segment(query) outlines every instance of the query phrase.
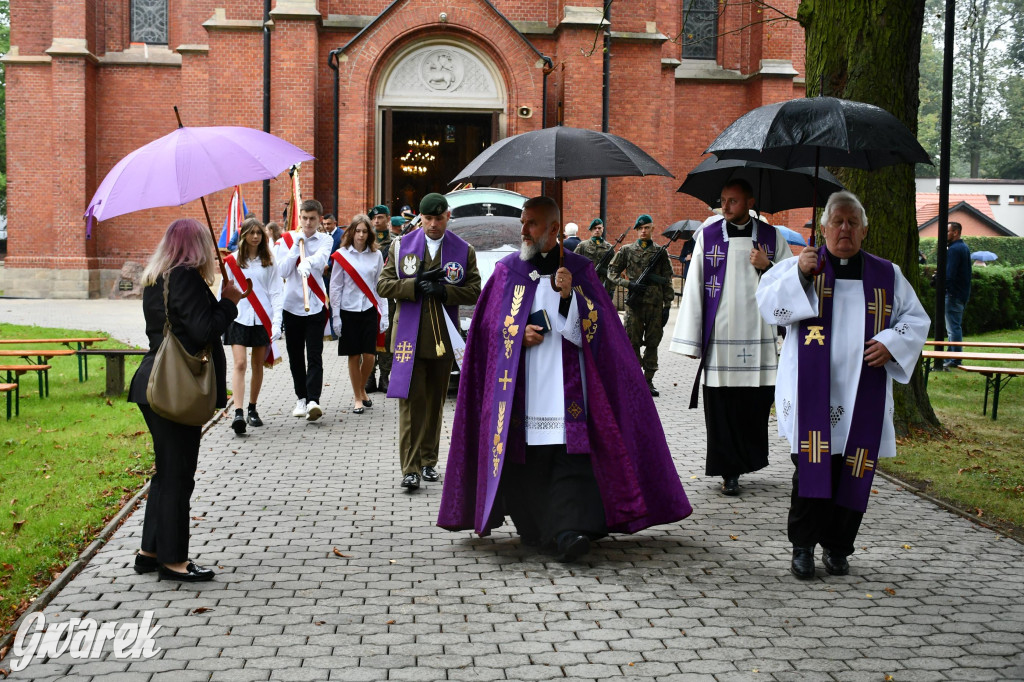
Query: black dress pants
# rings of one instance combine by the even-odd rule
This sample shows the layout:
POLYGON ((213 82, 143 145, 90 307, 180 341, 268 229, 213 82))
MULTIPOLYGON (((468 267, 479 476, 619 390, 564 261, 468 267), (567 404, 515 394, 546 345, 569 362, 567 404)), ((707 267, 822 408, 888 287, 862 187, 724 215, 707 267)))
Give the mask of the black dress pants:
POLYGON ((326 319, 326 308, 315 314, 296 315, 283 310, 283 324, 290 367, 296 398, 320 402, 323 379, 323 365, 322 360, 324 331, 326 319))
MULTIPOLYGON (((854 543, 864 514, 836 504, 831 498, 803 498, 798 495, 799 472, 796 453, 790 455, 795 466, 792 481, 791 504, 788 517, 788 538, 794 546, 809 547, 819 544, 836 556, 848 556, 854 553, 854 543)), ((834 455, 831 459, 832 469, 832 490, 834 496, 843 468, 844 457, 834 455)))
POLYGON ((506 462, 503 468, 500 492, 506 513, 511 517, 518 534, 527 541, 547 544, 557 541, 558 535, 565 531, 574 531, 595 539, 607 534, 603 504, 588 454, 568 454, 564 445, 527 446, 525 462, 521 464, 506 462))
POLYGON ((140 409, 153 438, 155 455, 155 473, 152 478, 145 511, 141 547, 143 551, 155 554, 159 562, 166 564, 185 562, 189 557, 190 498, 195 486, 194 476, 197 466, 202 427, 185 425, 165 419, 154 412, 149 405, 139 404, 140 409))

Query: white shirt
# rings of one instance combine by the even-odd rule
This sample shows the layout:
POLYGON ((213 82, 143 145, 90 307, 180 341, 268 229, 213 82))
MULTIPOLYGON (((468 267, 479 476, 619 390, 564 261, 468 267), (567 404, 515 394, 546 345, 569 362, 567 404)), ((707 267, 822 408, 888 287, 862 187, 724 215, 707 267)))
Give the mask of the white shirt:
MULTIPOLYGON (((565 399, 563 386, 562 341, 563 336, 579 349, 583 344, 574 291, 571 298, 568 318, 559 315, 560 294, 552 289, 550 282, 551 276, 546 275, 539 278, 530 313, 544 309, 552 328, 540 344, 525 349, 525 421, 526 443, 530 445, 562 444, 566 443, 565 428, 565 399)), ((580 361, 580 372, 584 372, 582 355, 580 361)))
POLYGON ((431 260, 435 258, 438 250, 441 246, 443 238, 435 240, 429 237, 424 233, 426 244, 429 254, 431 260))
POLYGON ((360 253, 352 245, 339 248, 338 252, 354 267, 374 296, 374 301, 369 300, 346 270, 335 262, 333 266, 330 285, 330 299, 336 323, 340 326, 339 311, 360 312, 376 305, 380 308, 383 319, 388 317, 388 305, 386 299, 382 299, 376 291, 376 284, 384 266, 382 254, 367 247, 360 253))
MULTIPOLYGON (((818 297, 814 287, 800 277, 796 259, 769 269, 762 278, 756 293, 757 302, 762 316, 771 323, 786 326, 787 332, 781 355, 776 393, 776 406, 780 435, 788 439, 792 452, 799 452, 799 437, 796 433, 799 379, 798 346, 800 342, 799 325, 801 321, 818 315, 818 297)), ((865 302, 862 281, 844 279, 835 281, 833 295, 833 318, 830 344, 830 398, 831 436, 829 440, 832 455, 842 455, 848 438, 863 361, 864 343, 865 302)), ((893 411, 892 380, 908 383, 930 328, 930 321, 915 292, 897 267, 895 276, 893 308, 889 327, 873 337, 885 346, 894 358, 886 364, 886 389, 879 457, 893 457, 896 453, 893 411)))
MULTIPOLYGON (((257 315, 250 302, 250 297, 255 296, 257 291, 262 293, 260 301, 271 320, 272 325, 280 329, 282 318, 283 296, 283 284, 274 264, 263 267, 258 257, 250 260, 246 267, 241 268, 243 275, 253 282, 254 291, 250 296, 240 299, 237 305, 237 315, 234 321, 238 324, 248 326, 262 326, 262 322, 257 315)), ((228 280, 235 284, 240 290, 244 290, 245 284, 236 282, 232 269, 227 268, 228 280)))
MULTIPOLYGON (((728 254, 721 297, 704 366, 704 385, 711 387, 754 387, 774 385, 776 381, 777 355, 775 328, 760 317, 753 294, 758 287, 759 275, 749 261, 750 250, 756 245, 756 229, 776 229, 767 224, 752 220, 747 223, 747 232, 742 236, 728 237, 725 220, 721 224, 728 254)), ((681 308, 670 344, 670 351, 697 357, 701 357, 704 287, 704 269, 709 263, 704 250, 704 230, 697 233, 689 271, 683 291, 681 308)), ((776 230, 776 252, 772 261, 777 264, 793 256, 784 237, 776 230)))
MULTIPOLYGON (((303 316, 317 314, 324 308, 320 300, 311 290, 309 296, 309 313, 304 310, 302 280, 297 274, 296 268, 299 257, 299 239, 305 236, 301 230, 292 234, 295 240, 291 248, 278 263, 278 274, 285 279, 283 309, 291 314, 303 316)), ((312 236, 305 238, 306 259, 311 266, 311 275, 320 287, 326 293, 322 275, 330 256, 333 243, 331 236, 315 231, 312 236)))

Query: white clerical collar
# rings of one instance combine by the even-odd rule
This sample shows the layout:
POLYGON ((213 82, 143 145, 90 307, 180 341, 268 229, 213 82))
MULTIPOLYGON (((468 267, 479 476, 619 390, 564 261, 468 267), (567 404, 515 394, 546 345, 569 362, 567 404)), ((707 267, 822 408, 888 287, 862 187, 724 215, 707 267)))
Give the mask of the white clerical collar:
POLYGON ((426 240, 427 244, 432 246, 435 248, 441 245, 443 239, 443 235, 441 238, 435 240, 425 235, 426 240))

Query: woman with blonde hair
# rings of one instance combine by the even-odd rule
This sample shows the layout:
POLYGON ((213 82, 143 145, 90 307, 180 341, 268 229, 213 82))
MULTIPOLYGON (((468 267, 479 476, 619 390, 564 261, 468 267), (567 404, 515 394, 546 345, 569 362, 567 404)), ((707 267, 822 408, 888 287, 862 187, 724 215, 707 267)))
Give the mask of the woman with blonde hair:
POLYGON ((256 427, 264 425, 257 411, 257 402, 262 384, 264 364, 272 365, 279 355, 274 343, 281 335, 283 296, 282 279, 277 275, 268 239, 262 223, 254 218, 248 218, 240 226, 238 250, 225 258, 229 280, 238 287, 244 288, 247 278, 252 284, 252 294, 239 302, 237 316, 228 329, 224 342, 231 347, 233 358, 232 399, 235 410, 231 428, 238 434, 245 433, 247 424, 256 427), (247 349, 251 349, 252 374, 250 384, 250 397, 246 414, 243 414, 247 349))
POLYGON ((155 468, 146 505, 140 553, 135 556, 134 570, 139 573, 158 572, 162 578, 190 582, 211 580, 214 575, 211 569, 200 567, 189 558, 190 497, 194 488, 202 427, 181 424, 156 414, 149 405, 146 392, 155 356, 162 342, 165 320, 189 354, 209 347, 216 374, 216 406, 221 409, 226 403, 226 361, 220 338, 237 314, 237 303, 243 294, 233 285, 226 282, 219 301, 210 290, 217 273, 213 240, 208 229, 191 218, 176 220, 170 224, 143 273, 143 309, 150 346, 131 382, 128 400, 138 404, 152 436, 155 456, 155 468))
POLYGON ((353 390, 354 413, 363 414, 364 408, 373 406, 364 388, 374 365, 376 349, 384 343, 379 338, 388 327, 388 303, 376 293, 376 284, 384 265, 382 256, 375 242, 375 234, 368 216, 360 213, 354 217, 349 227, 343 233, 339 248, 332 256, 334 262, 330 285, 330 298, 332 305, 334 328, 338 336, 338 356, 348 356, 349 375, 353 390))

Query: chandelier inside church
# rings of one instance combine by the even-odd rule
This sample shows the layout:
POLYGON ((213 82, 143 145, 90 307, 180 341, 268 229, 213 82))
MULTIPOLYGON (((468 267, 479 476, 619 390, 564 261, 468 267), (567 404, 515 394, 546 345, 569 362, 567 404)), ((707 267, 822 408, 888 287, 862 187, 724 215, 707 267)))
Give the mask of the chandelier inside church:
POLYGON ((401 161, 400 170, 407 175, 425 175, 429 169, 428 165, 437 158, 431 151, 440 145, 440 141, 422 138, 418 140, 407 140, 409 149, 399 160, 401 161))

